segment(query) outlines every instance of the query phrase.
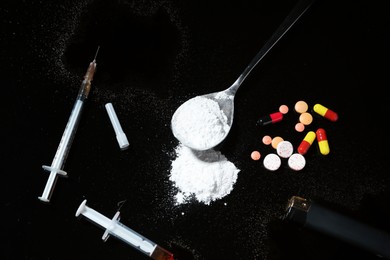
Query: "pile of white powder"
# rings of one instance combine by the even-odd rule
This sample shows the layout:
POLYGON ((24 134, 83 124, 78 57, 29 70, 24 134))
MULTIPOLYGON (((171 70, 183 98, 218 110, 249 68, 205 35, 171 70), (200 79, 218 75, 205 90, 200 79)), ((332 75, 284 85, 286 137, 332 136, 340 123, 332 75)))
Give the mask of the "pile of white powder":
POLYGON ((175 160, 172 161, 170 179, 180 191, 175 196, 177 204, 185 203, 192 197, 199 201, 208 205, 213 201, 221 198, 229 194, 232 190, 237 179, 239 171, 232 162, 228 161, 226 157, 219 152, 212 149, 204 151, 196 151, 185 146, 180 143, 175 150, 177 156, 175 160))
MULTIPOLYGON (((188 201, 193 198, 208 205, 213 201, 219 199, 229 194, 233 188, 238 176, 239 169, 223 155, 218 151, 211 149, 200 151, 191 149, 181 143, 175 148, 176 158, 172 161, 170 179, 179 190, 175 197, 177 205, 188 201)), ((216 101, 201 97, 195 97, 185 103, 185 106, 181 106, 179 111, 175 113, 172 124, 174 124, 177 131, 185 140, 198 147, 208 147, 210 144, 219 143, 220 139, 224 137, 227 130, 226 117, 216 101)))

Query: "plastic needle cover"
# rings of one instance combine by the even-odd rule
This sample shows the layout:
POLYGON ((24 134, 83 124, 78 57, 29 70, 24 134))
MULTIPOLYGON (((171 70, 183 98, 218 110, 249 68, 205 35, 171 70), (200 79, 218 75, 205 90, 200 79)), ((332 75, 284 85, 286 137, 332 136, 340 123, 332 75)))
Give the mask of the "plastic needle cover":
POLYGON ((75 215, 77 218, 80 214, 87 218, 91 221, 105 229, 102 239, 106 241, 110 235, 112 235, 131 245, 136 249, 156 260, 174 260, 173 254, 161 247, 155 243, 122 224, 119 221, 120 217, 120 213, 118 210, 112 219, 110 219, 86 205, 86 199, 80 205, 75 215))
POLYGON ((119 145, 122 150, 128 148, 129 144, 128 140, 124 132, 123 131, 120 123, 117 116, 112 104, 113 103, 107 103, 105 106, 106 109, 113 127, 116 134, 116 137, 119 145))

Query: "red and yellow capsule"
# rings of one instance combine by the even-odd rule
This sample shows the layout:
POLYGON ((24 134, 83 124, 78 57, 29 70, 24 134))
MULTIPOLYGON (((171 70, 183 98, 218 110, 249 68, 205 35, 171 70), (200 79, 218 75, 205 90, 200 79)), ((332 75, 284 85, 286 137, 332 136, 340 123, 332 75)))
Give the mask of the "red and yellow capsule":
POLYGON ((282 120, 283 118, 283 114, 280 112, 276 112, 271 114, 270 114, 266 116, 262 117, 256 121, 258 126, 263 126, 269 124, 278 122, 282 120))
POLYGON ((316 135, 318 144, 320 152, 322 155, 326 155, 329 154, 330 150, 327 137, 326 132, 323 128, 319 128, 318 130, 317 128, 316 135))
POLYGON ((320 104, 315 104, 313 108, 314 111, 320 115, 328 119, 329 120, 334 122, 338 120, 338 114, 330 109, 320 104))
POLYGON ((302 155, 305 155, 309 149, 316 138, 316 133, 313 131, 309 131, 304 138, 300 144, 297 149, 298 153, 302 155))

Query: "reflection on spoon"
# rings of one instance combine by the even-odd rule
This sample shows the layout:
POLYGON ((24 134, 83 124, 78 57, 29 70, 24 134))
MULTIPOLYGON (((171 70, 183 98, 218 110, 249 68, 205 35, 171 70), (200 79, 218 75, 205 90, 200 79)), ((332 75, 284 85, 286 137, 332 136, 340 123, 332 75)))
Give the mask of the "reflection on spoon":
POLYGON ((172 118, 171 123, 172 132, 176 138, 186 146, 196 150, 205 150, 210 149, 221 143, 225 138, 229 132, 233 122, 234 108, 234 96, 239 87, 248 75, 257 64, 282 37, 311 5, 314 0, 300 0, 286 18, 256 55, 238 78, 230 87, 223 91, 203 95, 192 98, 181 105, 175 112, 172 118))

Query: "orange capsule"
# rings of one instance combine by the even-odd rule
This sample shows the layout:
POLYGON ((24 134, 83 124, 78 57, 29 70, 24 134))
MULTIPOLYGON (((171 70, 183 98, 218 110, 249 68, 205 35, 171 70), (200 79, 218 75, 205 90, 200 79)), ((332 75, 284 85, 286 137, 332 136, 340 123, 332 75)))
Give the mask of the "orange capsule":
POLYGON ((313 131, 309 131, 304 138, 297 149, 298 153, 302 155, 306 154, 309 149, 316 138, 316 133, 313 131))
POLYGON ((319 146, 320 153, 324 155, 325 155, 329 154, 330 150, 327 138, 326 131, 322 128, 318 128, 316 132, 317 141, 319 146))
POLYGON ((334 122, 338 120, 338 114, 335 112, 320 104, 315 104, 313 108, 314 111, 320 115, 328 119, 329 120, 334 122))

